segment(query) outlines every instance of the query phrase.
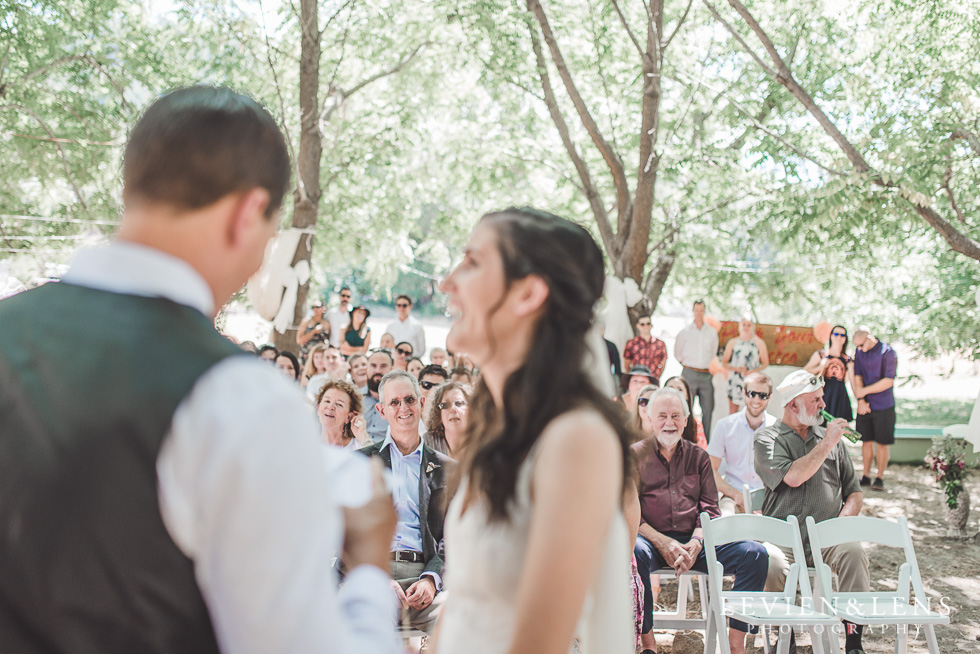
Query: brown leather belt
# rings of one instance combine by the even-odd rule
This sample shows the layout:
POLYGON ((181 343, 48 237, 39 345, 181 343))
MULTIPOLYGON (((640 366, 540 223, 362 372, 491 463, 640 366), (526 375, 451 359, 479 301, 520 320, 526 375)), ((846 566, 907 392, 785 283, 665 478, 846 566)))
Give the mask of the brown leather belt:
POLYGON ((683 368, 697 372, 702 373, 710 373, 710 370, 706 369, 696 368, 688 366, 683 366, 683 368))
POLYGON ((391 554, 391 560, 399 562, 414 563, 423 562, 424 560, 422 554, 414 551, 393 551, 391 554))

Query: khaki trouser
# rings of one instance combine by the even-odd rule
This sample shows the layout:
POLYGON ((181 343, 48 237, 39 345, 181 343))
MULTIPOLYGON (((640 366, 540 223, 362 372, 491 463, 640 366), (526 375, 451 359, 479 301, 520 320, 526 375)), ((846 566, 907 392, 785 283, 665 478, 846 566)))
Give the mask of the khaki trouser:
MULTIPOLYGON (((441 611, 442 604, 446 596, 446 592, 438 592, 429 606, 419 609, 408 607, 401 607, 400 620, 400 625, 407 626, 429 633, 435 625, 441 611)), ((413 562, 391 561, 389 569, 392 578, 397 581, 403 590, 407 590, 411 585, 418 581, 425 566, 424 562, 413 562)))
MULTIPOLYGON (((788 568, 785 557, 778 547, 766 542, 762 542, 769 555, 769 567, 768 569, 765 590, 768 591, 774 588, 781 590, 784 585, 786 572, 788 568)), ((719 493, 719 509, 723 517, 736 514, 736 505, 733 499, 719 493)))
MULTIPOLYGON (((849 542, 823 549, 823 560, 838 577, 837 590, 841 592, 870 592, 869 560, 861 544, 857 542, 849 542)), ((774 548, 778 554, 774 555, 770 549, 770 571, 765 591, 779 591, 783 589, 789 565, 794 561, 792 551, 787 548, 774 548), (773 571, 774 562, 777 568, 774 576, 773 571)), ((812 566, 812 556, 808 556, 806 564, 812 566)))

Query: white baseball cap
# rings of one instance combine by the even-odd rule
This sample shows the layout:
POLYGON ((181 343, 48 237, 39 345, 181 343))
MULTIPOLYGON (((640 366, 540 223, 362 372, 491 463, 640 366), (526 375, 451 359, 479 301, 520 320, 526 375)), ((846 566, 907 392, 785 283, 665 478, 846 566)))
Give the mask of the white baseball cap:
POLYGON ((818 376, 801 369, 791 373, 781 382, 777 388, 782 400, 782 405, 784 406, 800 395, 820 389, 824 387, 824 380, 822 376, 818 376))

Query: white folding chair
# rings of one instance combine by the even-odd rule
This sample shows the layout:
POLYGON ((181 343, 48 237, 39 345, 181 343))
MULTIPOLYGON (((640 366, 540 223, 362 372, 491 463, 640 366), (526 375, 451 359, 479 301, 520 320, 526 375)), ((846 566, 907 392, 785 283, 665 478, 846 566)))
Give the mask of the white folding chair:
POLYGON ((654 610, 652 614, 653 618, 653 628, 658 629, 685 630, 703 630, 707 628, 709 599, 708 598, 707 575, 697 570, 693 570, 677 575, 675 570, 671 568, 666 568, 650 573, 669 578, 676 577, 678 582, 676 606, 674 610, 654 610), (687 602, 693 598, 692 579, 697 579, 702 614, 698 617, 687 617, 687 602))
POLYGON ((743 484, 741 489, 743 501, 743 505, 746 513, 752 513, 762 510, 762 505, 765 494, 765 486, 755 490, 751 490, 748 484, 743 484))
MULTIPOLYGON (((808 577, 805 573, 805 557, 798 522, 795 516, 791 516, 785 521, 754 514, 740 514, 712 519, 703 512, 701 518, 706 556, 708 560, 710 613, 705 642, 705 653, 716 652, 719 645, 723 654, 730 654, 725 618, 733 618, 750 625, 792 628, 811 632, 814 654, 826 654, 821 634, 840 624, 838 617, 816 610, 808 577), (743 540, 765 541, 781 547, 791 548, 795 559, 788 569, 784 589, 778 592, 723 590, 724 569, 716 556, 715 548, 720 545, 743 540), (797 590, 800 595, 800 604, 796 603, 797 590)), ((776 654, 788 654, 789 638, 780 638, 776 654)))
POLYGON ((822 609, 833 613, 842 619, 861 625, 896 625, 896 654, 906 654, 908 626, 921 625, 924 630, 930 654, 940 654, 934 628, 935 624, 950 624, 949 616, 930 610, 928 597, 925 592, 906 519, 900 516, 896 522, 884 519, 858 516, 840 517, 816 523, 811 515, 806 519, 811 551, 817 572, 816 595, 822 609), (897 590, 884 592, 834 592, 831 582, 831 569, 823 560, 822 550, 848 542, 866 542, 903 549, 906 561, 899 566, 897 590), (909 588, 914 591, 914 604, 909 588))

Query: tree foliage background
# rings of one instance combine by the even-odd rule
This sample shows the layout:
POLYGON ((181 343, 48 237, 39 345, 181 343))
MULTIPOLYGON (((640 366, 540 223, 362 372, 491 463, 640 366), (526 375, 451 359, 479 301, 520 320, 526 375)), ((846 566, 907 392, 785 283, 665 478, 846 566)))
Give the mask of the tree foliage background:
MULTIPOLYGON (((980 239, 980 9, 977 2, 882 0, 758 0, 753 2, 664 0, 661 40, 675 33, 662 53, 656 151, 658 166, 643 279, 650 280, 670 261, 660 291, 648 294, 648 305, 673 312, 704 296, 711 312, 725 318, 749 311, 762 321, 805 325, 824 319, 845 324, 871 323, 888 340, 902 340, 927 355, 953 352, 980 359, 980 315, 973 295, 980 284, 980 266, 967 245, 980 239), (808 97, 869 167, 862 171, 800 97, 808 97), (958 248, 923 217, 927 209, 945 221, 966 246, 958 248), (772 55, 782 60, 804 96, 790 87, 772 55)), ((550 112, 533 46, 540 29, 526 2, 491 0, 334 1, 320 2, 321 186, 313 258, 315 291, 356 276, 364 291, 384 301, 400 278, 415 277, 421 295, 453 264, 472 224, 483 212, 514 204, 532 204, 578 220, 603 239, 589 195, 550 112), (348 92, 414 53, 403 68, 348 92)), ((120 212, 119 164, 126 132, 152 98, 176 86, 195 83, 227 84, 254 95, 280 118, 295 149, 299 141, 300 0, 219 0, 131 3, 112 0, 0 1, 0 271, 48 275, 80 244, 109 233, 120 212)), ((541 0, 577 91, 603 136, 620 154, 631 185, 639 177, 643 84, 650 78, 629 34, 644 45, 650 3, 643 0, 541 0)), ((544 65, 573 144, 610 216, 619 209, 614 179, 561 79, 553 56, 544 65)))

